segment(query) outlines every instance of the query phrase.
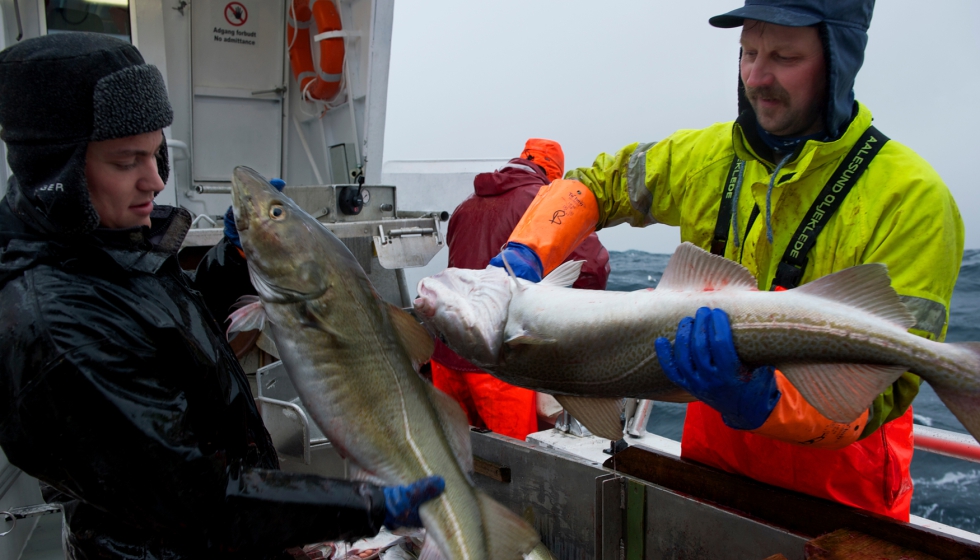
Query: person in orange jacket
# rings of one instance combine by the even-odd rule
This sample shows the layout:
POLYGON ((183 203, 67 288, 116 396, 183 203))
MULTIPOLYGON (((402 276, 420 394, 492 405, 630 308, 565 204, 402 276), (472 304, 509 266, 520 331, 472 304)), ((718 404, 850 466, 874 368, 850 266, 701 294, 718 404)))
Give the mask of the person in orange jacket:
MULTIPOLYGON (((449 222, 447 233, 450 268, 483 269, 498 252, 542 186, 562 177, 564 169, 564 156, 559 142, 543 139, 528 139, 520 158, 513 159, 496 171, 477 175, 474 181, 474 192, 455 209, 449 222)), ((438 340, 431 361, 433 383, 460 403, 472 425, 522 440, 529 434, 538 430, 537 398, 549 399, 532 391, 504 383, 460 357, 438 340)), ((566 259, 585 261, 581 273, 573 288, 604 290, 609 272, 608 253, 594 233, 585 238, 566 259)))

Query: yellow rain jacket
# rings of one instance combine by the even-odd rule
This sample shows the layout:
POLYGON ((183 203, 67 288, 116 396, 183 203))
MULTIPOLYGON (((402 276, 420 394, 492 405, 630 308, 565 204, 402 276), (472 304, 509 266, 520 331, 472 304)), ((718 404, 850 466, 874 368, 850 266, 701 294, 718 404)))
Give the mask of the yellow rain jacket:
MULTIPOLYGON (((730 230, 725 256, 744 265, 758 278, 760 291, 769 289, 786 247, 812 203, 848 152, 871 124, 871 112, 863 104, 841 138, 830 142, 809 141, 778 173, 771 198, 772 245, 766 240, 766 193, 775 163, 764 159, 751 146, 740 122, 719 123, 701 130, 682 130, 657 143, 628 145, 614 155, 600 154, 591 167, 574 169, 565 176, 584 183, 597 198, 599 217, 597 229, 626 222, 638 227, 659 223, 681 227, 681 239, 710 251, 723 190, 734 155, 746 161, 737 211, 740 243, 737 248, 730 230), (748 218, 757 204, 760 214, 750 225, 748 218)), ((886 263, 893 286, 917 320, 913 332, 936 341, 945 338, 949 304, 963 254, 964 228, 958 208, 943 181, 930 165, 909 148, 892 139, 886 143, 820 233, 808 259, 800 284, 861 263, 886 263)), ((921 379, 908 372, 876 399, 862 437, 866 437, 886 422, 902 416, 918 392, 921 379)))

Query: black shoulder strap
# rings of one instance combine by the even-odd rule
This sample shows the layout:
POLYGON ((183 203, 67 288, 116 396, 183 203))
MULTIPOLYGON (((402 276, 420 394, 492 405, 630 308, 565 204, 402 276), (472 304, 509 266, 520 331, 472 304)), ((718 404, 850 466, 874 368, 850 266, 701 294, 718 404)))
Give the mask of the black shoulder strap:
POLYGON ((771 289, 779 287, 787 289, 797 287, 807 265, 807 255, 815 243, 817 237, 860 177, 883 146, 889 139, 873 126, 867 130, 853 147, 835 171, 810 208, 794 234, 780 262, 771 289))
POLYGON ((731 216, 734 192, 738 180, 744 169, 745 162, 735 155, 731 164, 722 194, 720 206, 713 239, 711 247, 711 253, 720 256, 724 256, 731 222, 731 216))

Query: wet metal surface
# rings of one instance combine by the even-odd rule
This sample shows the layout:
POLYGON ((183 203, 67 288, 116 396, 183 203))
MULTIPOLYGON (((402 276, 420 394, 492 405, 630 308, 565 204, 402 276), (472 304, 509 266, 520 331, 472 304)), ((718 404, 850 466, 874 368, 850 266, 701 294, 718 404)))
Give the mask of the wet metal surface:
POLYGON ((475 457, 511 469, 511 483, 503 483, 479 474, 473 476, 477 486, 533 524, 554 556, 559 559, 636 560, 641 559, 734 559, 759 560, 780 551, 790 560, 802 560, 806 537, 672 491, 660 486, 601 467, 597 462, 555 449, 543 448, 494 434, 471 433, 475 457))
POLYGON ((651 560, 669 559, 704 560, 723 558, 734 560, 760 560, 780 552, 789 560, 804 560, 803 546, 810 539, 732 513, 656 487, 648 486, 646 514, 646 559, 651 560))
POLYGON ((596 527, 595 522, 596 478, 608 473, 597 463, 584 461, 558 452, 533 448, 527 443, 491 433, 484 434, 472 433, 474 457, 511 469, 511 483, 505 483, 477 474, 472 477, 477 486, 492 497, 524 517, 538 530, 544 543, 555 557, 561 560, 591 560, 596 557, 596 527))

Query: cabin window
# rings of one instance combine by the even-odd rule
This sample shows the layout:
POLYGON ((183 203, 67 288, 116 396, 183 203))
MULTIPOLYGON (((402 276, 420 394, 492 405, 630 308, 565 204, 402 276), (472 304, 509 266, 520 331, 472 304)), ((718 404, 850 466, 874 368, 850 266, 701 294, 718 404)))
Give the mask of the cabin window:
POLYGON ((45 0, 45 11, 47 30, 49 34, 61 32, 88 32, 108 34, 131 43, 130 0, 45 0))

